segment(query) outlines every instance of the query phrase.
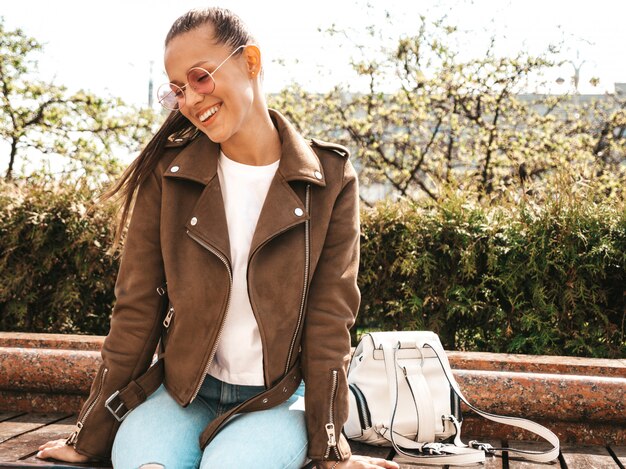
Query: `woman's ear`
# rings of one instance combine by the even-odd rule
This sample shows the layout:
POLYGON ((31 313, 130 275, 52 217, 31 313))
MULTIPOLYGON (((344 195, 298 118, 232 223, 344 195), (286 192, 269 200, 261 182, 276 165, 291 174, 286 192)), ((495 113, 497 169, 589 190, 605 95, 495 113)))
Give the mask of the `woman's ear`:
POLYGON ((248 45, 244 48, 244 55, 246 60, 247 70, 250 77, 253 78, 257 76, 261 71, 261 53, 259 47, 256 45, 252 44, 248 45))

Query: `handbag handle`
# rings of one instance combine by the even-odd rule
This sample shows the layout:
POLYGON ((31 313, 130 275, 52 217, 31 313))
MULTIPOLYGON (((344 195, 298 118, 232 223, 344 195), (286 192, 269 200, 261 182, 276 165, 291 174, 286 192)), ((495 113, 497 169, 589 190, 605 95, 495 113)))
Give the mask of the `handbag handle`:
POLYGON ((480 463, 485 461, 485 456, 483 451, 465 447, 461 447, 450 444, 416 442, 395 433, 393 429, 398 402, 398 377, 397 351, 401 344, 392 347, 388 342, 384 342, 382 346, 387 378, 391 407, 390 427, 378 432, 381 436, 390 441, 397 453, 406 457, 395 458, 399 462, 413 462, 417 459, 421 462, 428 464, 444 464, 459 465, 480 463), (406 452, 396 441, 398 439, 404 447, 424 451, 431 451, 436 454, 418 454, 406 452))
MULTIPOLYGON (((390 396, 391 410, 390 428, 386 428, 379 434, 390 441, 397 452, 410 458, 414 461, 418 459, 427 464, 469 464, 479 462, 484 462, 484 451, 447 444, 437 443, 433 444, 416 442, 402 436, 394 434, 393 424, 398 402, 398 374, 397 351, 400 347, 400 343, 393 347, 388 342, 381 344, 384 357, 390 396), (451 453, 437 456, 407 453, 395 442, 396 438, 407 448, 422 450, 432 450, 436 452, 451 453)), ((539 462, 548 462, 557 458, 559 453, 559 439, 553 432, 541 425, 526 419, 515 417, 502 416, 485 412, 475 407, 465 398, 452 375, 447 356, 441 356, 438 345, 426 342, 415 345, 419 350, 420 346, 431 348, 439 361, 449 384, 458 397, 471 409, 479 415, 493 421, 527 430, 545 439, 552 445, 551 449, 544 451, 534 451, 511 448, 497 448, 499 449, 522 454, 528 460, 539 462)))

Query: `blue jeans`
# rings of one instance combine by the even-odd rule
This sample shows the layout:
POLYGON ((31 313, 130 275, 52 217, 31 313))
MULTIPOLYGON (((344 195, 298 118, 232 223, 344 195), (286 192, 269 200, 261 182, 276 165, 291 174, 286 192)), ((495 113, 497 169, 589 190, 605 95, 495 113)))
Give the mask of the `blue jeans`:
POLYGON ((199 437, 203 430, 213 419, 246 399, 263 391, 264 386, 250 386, 227 384, 207 374, 195 400, 184 409, 169 394, 163 384, 142 403, 131 411, 122 422, 114 439, 111 458, 114 469, 137 469, 144 464, 155 463, 155 468, 163 466, 167 469, 260 468, 276 469, 300 468, 310 460, 306 457, 308 444, 304 413, 304 381, 287 401, 271 409, 239 414, 220 430, 213 440, 201 451, 199 444, 199 437))

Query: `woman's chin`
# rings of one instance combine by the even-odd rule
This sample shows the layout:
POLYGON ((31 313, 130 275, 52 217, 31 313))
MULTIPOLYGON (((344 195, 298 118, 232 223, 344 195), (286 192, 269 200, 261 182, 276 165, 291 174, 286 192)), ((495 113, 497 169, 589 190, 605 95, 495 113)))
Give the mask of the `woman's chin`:
POLYGON ((215 143, 223 143, 228 137, 224 132, 219 129, 211 127, 207 127, 201 126, 199 127, 196 125, 209 139, 215 143))

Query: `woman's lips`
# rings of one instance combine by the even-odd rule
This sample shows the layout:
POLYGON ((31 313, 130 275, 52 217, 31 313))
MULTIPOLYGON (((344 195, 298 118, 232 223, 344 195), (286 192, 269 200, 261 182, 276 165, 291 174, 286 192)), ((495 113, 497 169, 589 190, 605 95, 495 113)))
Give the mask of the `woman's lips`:
POLYGON ((201 125, 206 126, 210 125, 215 119, 221 107, 221 103, 219 103, 213 106, 212 106, 199 115, 198 118, 200 121, 201 125))

